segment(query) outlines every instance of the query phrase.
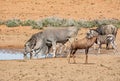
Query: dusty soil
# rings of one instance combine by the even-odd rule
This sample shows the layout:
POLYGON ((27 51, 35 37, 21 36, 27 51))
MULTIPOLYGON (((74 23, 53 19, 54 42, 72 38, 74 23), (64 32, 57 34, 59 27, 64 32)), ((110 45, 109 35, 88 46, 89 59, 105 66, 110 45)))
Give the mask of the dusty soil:
POLYGON ((84 64, 85 56, 83 55, 79 55, 77 58, 77 64, 68 64, 66 58, 56 58, 46 59, 28 60, 24 61, 24 60, 4 61, 0 61, 0 81, 120 81, 120 54, 119 56, 113 55, 109 55, 110 54, 106 55, 89 55, 89 64, 84 64))
POLYGON ((40 30, 33 29, 30 27, 18 27, 10 28, 3 25, 1 26, 0 27, 0 48, 23 48, 25 43, 31 36, 33 34, 42 31, 40 30))
MULTIPOLYGON (((117 42, 117 52, 114 53, 114 50, 107 50, 103 49, 101 50, 101 54, 97 55, 97 51, 92 48, 90 49, 89 54, 89 64, 84 64, 85 58, 84 52, 83 50, 79 52, 77 56, 76 55, 77 64, 68 64, 66 58, 53 58, 47 59, 27 60, 18 60, 0 61, 0 81, 120 81, 120 47, 120 28, 117 35, 116 43, 117 42)), ((81 19, 79 18, 86 19, 115 18, 120 19, 120 9, 119 4, 120 6, 120 1, 118 0, 95 0, 97 1, 91 0, 0 0, 0 19, 5 20, 13 18, 26 19, 35 19, 35 20, 51 16, 55 16, 65 18, 81 19)), ((24 43, 29 39, 31 35, 38 32, 43 30, 31 29, 31 27, 19 27, 9 28, 1 24, 0 29, 0 48, 22 48, 24 47, 24 43)), ((85 34, 88 29, 84 28, 82 28, 79 32, 78 37, 82 39, 85 35, 85 34)))
POLYGON ((52 16, 56 16, 59 17, 64 18, 81 19, 79 18, 86 19, 92 19, 111 18, 115 18, 120 19, 120 4, 120 0, 0 0, 0 19, 10 19, 14 18, 25 19, 39 19, 52 16))

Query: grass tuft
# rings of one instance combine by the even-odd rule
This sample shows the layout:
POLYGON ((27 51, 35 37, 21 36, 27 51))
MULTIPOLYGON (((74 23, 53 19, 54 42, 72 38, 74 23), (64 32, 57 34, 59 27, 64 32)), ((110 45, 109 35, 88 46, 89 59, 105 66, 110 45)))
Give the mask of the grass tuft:
POLYGON ((21 21, 20 19, 14 19, 8 20, 5 22, 1 20, 0 21, 0 25, 3 25, 4 24, 9 27, 16 27, 21 25, 22 26, 30 26, 34 29, 43 29, 45 27, 68 27, 72 26, 81 27, 89 28, 94 27, 98 27, 104 25, 112 24, 119 28, 120 28, 120 20, 116 19, 104 19, 98 20, 100 19, 92 20, 86 20, 80 19, 82 20, 67 19, 55 17, 48 17, 37 21, 33 20, 28 19, 30 20, 21 21))
POLYGON ((11 27, 15 27, 20 26, 21 22, 20 19, 10 19, 12 20, 7 20, 5 23, 6 26, 11 27))

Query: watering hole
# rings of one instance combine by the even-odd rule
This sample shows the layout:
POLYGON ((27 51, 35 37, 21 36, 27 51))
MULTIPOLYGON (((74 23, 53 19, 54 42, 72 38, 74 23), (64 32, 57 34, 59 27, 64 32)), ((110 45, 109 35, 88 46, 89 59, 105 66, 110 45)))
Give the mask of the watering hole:
MULTIPOLYGON (((0 60, 21 60, 24 59, 24 55, 23 55, 23 49, 0 49, 0 60)), ((115 54, 116 55, 113 51, 113 50, 109 50, 109 51, 104 49, 103 48, 100 55, 102 55, 102 54, 115 54)), ((35 56, 34 54, 33 57, 34 59, 37 59, 37 58, 45 58, 46 56, 45 54, 38 54, 35 56)), ((93 48, 92 48, 89 50, 89 54, 93 54, 96 55, 97 54, 97 51, 96 50, 93 50, 93 48)), ((56 54, 56 57, 66 57, 68 53, 67 54, 56 54)), ((80 50, 76 52, 80 54, 84 54, 84 50, 80 50)), ((48 54, 47 58, 50 58, 53 57, 53 54, 48 54)), ((27 54, 27 56, 29 60, 30 54, 27 54)), ((118 53, 117 55, 119 55, 118 53)), ((119 53, 119 52, 118 52, 119 53)))
MULTIPOLYGON (((24 49, 0 49, 0 60, 20 60, 24 59, 23 50, 24 49)), ((41 54, 39 55, 32 57, 34 58, 45 58, 45 54, 41 54)), ((48 57, 52 57, 52 54, 48 54, 48 57)), ((27 55, 28 59, 30 56, 28 53, 27 55)))
POLYGON ((17 60, 22 59, 23 59, 23 54, 21 50, 22 49, 0 49, 0 60, 14 60, 19 59, 17 60))
MULTIPOLYGON (((23 50, 24 49, 0 49, 0 60, 20 60, 24 59, 23 50)), ((38 54, 35 56, 34 54, 33 57, 35 59, 40 58, 44 58, 47 56, 44 54, 38 54)), ((53 57, 53 54, 48 54, 47 58, 48 57, 49 58, 53 57)), ((60 56, 64 57, 64 55, 57 54, 56 57, 60 57, 60 56)), ((31 54, 27 54, 27 58, 29 59, 30 55, 31 54)))

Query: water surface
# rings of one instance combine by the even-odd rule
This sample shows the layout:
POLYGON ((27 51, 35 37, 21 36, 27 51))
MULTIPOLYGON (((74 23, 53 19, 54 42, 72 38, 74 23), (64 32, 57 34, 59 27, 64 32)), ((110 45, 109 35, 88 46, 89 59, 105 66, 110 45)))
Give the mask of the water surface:
MULTIPOLYGON (((0 60, 20 60, 24 59, 23 53, 23 49, 0 49, 0 60)), ((34 54, 33 57, 34 59, 41 58, 45 58, 46 55, 44 54, 38 54, 35 56, 34 54)), ((48 56, 49 58, 53 56, 52 54, 48 54, 47 58, 48 56)), ((30 58, 30 54, 27 54, 27 58, 29 59, 30 58)))
POLYGON ((20 60, 18 59, 23 59, 23 55, 22 51, 14 49, 0 49, 0 60, 18 60, 16 59, 20 60))

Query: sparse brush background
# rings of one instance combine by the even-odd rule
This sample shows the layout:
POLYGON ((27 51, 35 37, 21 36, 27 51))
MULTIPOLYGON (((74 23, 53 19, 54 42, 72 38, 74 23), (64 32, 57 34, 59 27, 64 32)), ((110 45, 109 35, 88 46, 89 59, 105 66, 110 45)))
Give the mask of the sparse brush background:
POLYGON ((49 26, 56 27, 67 27, 71 26, 84 27, 88 28, 101 26, 102 25, 112 24, 119 28, 120 28, 120 20, 116 19, 108 19, 96 20, 98 19, 94 20, 87 20, 79 19, 81 20, 67 19, 55 17, 47 17, 49 18, 45 18, 40 20, 35 21, 37 20, 25 20, 23 21, 19 19, 11 19, 6 21, 0 20, 0 25, 6 25, 8 27, 16 27, 21 25, 22 26, 30 26, 34 29, 42 29, 44 27, 51 27, 49 26))

